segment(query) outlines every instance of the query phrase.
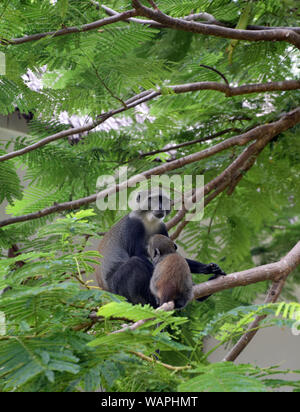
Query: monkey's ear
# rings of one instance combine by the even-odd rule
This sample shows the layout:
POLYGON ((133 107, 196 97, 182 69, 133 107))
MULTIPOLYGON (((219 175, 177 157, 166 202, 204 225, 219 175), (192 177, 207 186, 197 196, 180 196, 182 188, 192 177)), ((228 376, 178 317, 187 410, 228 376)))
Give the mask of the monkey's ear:
POLYGON ((158 248, 155 248, 153 256, 153 258, 157 258, 156 259, 160 257, 160 252, 158 248))
POLYGON ((175 250, 179 249, 178 248, 177 244, 175 242, 174 244, 175 250))

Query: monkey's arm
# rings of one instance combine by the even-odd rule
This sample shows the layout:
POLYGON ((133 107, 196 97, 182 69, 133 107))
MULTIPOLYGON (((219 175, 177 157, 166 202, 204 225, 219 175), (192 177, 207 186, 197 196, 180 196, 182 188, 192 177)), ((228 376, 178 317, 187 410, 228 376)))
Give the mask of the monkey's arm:
MULTIPOLYGON (((213 279, 218 277, 219 276, 224 276, 227 274, 215 263, 203 264, 203 263, 189 259, 186 259, 187 262, 189 266, 191 272, 195 274, 211 274, 215 275, 208 280, 213 279)), ((163 224, 161 228, 160 234, 165 235, 165 236, 169 237, 168 232, 165 225, 163 224)))
MULTIPOLYGON (((205 264, 195 261, 189 259, 185 259, 189 265, 190 269, 192 273, 213 274, 209 279, 210 280, 216 279, 220 276, 226 276, 226 273, 216 264, 215 263, 205 264)), ((212 295, 209 295, 196 299, 197 301, 202 302, 209 298, 212 295)))
POLYGON ((219 276, 225 276, 226 274, 216 263, 204 264, 200 262, 189 259, 186 259, 187 262, 192 273, 197 274, 201 274, 199 273, 206 274, 212 274, 215 275, 209 279, 212 279, 216 278, 219 276))

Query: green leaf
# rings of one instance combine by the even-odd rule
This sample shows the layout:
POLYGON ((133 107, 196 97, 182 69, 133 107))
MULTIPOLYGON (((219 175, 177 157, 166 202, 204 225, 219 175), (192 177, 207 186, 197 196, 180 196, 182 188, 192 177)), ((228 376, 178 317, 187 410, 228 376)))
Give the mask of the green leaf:
POLYGON ((250 365, 236 365, 232 363, 217 363, 212 365, 200 367, 192 371, 192 373, 199 373, 198 375, 179 385, 178 389, 179 391, 198 392, 268 392, 267 387, 255 377, 251 375, 255 372, 255 368, 250 365))

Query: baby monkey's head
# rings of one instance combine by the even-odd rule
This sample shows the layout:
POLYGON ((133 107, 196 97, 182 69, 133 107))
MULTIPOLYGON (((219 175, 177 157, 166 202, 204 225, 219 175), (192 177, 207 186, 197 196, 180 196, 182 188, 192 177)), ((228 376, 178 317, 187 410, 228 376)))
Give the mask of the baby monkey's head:
POLYGON ((157 264, 158 260, 163 257, 170 254, 175 253, 176 253, 177 249, 177 245, 168 237, 163 235, 157 234, 150 237, 148 248, 148 253, 154 264, 157 264))

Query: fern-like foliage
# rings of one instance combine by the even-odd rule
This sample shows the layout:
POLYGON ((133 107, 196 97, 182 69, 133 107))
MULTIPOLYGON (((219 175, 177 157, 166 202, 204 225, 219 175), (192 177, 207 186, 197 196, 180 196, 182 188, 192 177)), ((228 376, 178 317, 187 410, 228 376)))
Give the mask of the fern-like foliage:
MULTIPOLYGON (((298 50, 285 42, 237 42, 230 60, 228 49, 232 40, 122 21, 94 30, 60 36, 46 36, 37 41, 13 45, 6 42, 39 33, 54 32, 66 27, 78 27, 107 17, 105 11, 90 1, 11 0, 0 3, 0 53, 5 54, 5 73, 0 73, 0 114, 5 118, 16 110, 30 117, 27 135, 5 141, 0 137, 0 155, 27 147, 46 137, 73 126, 73 121, 90 121, 106 111, 126 108, 125 101, 144 90, 161 88, 162 96, 134 109, 126 110, 87 134, 80 135, 78 141, 61 139, 0 164, 0 202, 7 215, 19 216, 36 212, 53 204, 78 199, 95 193, 97 178, 104 175, 115 176, 119 166, 128 166, 128 177, 174 159, 203 150, 263 123, 268 124, 299 105, 299 90, 253 94, 230 97, 212 90, 174 94, 165 86, 198 82, 223 82, 221 75, 202 66, 216 68, 233 85, 298 79, 298 50), (148 156, 143 154, 194 140, 202 141, 148 156), (32 74, 39 79, 31 84, 32 74), (25 173, 21 180, 20 169, 25 173)), ((96 240, 128 211, 99 211, 95 206, 87 206, 73 213, 66 212, 0 228, 0 289, 6 291, 0 295, 0 391, 94 391, 102 388, 115 391, 267 391, 282 388, 286 383, 279 379, 272 379, 273 369, 261 369, 250 365, 208 364, 203 347, 203 338, 215 336, 221 344, 231 345, 244 333, 255 315, 269 315, 261 326, 273 325, 295 327, 299 307, 294 285, 300 282, 300 270, 296 270, 288 277, 283 296, 291 302, 272 305, 253 305, 255 298, 267 290, 267 282, 220 292, 201 304, 192 301, 182 312, 171 313, 155 312, 151 307, 132 306, 122 298, 99 289, 94 280, 94 267, 98 264, 99 254, 91 250, 90 240, 96 240), (152 319, 136 330, 112 335, 124 324, 142 319, 152 319), (149 360, 159 348, 160 355, 149 360)), ((208 204, 202 222, 190 222, 177 240, 189 257, 205 262, 216 261, 228 273, 279 260, 299 240, 300 190, 300 158, 299 125, 273 139, 239 183, 232 194, 223 193, 208 204)), ((178 18, 206 11, 226 27, 235 28, 248 1, 242 0, 160 0, 157 4, 163 12, 178 18)), ((297 3, 292 0, 258 0, 250 4, 249 24, 260 26, 298 26, 297 3)), ((242 147, 235 147, 169 173, 194 176, 204 174, 206 184, 217 176, 243 151, 242 147)), ((132 8, 131 1, 109 0, 101 3, 121 13, 132 8)), ((293 390, 300 391, 297 375, 289 384, 293 390)), ((194 282, 207 280, 206 276, 196 275, 194 282)))

